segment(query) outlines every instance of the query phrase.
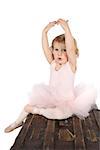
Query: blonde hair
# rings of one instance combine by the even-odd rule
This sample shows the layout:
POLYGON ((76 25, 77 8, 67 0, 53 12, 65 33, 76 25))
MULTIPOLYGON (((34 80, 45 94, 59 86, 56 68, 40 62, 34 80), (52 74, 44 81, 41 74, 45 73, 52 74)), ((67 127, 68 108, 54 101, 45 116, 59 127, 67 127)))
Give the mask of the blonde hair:
MULTIPOLYGON (((51 46, 52 50, 54 47, 54 42, 64 43, 65 45, 65 34, 62 34, 58 36, 53 39, 51 46)), ((73 38, 74 40, 75 45, 76 49, 75 51, 77 56, 79 56, 79 49, 77 47, 77 43, 75 39, 76 38, 73 38)))

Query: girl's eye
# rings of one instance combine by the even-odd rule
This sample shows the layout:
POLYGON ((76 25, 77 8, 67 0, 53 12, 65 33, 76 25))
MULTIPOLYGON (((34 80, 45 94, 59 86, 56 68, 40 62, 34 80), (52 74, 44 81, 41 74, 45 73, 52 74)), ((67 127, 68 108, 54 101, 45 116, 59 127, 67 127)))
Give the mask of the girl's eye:
POLYGON ((65 52, 66 52, 66 49, 62 50, 65 52))
POLYGON ((58 49, 55 49, 55 51, 58 51, 58 49))

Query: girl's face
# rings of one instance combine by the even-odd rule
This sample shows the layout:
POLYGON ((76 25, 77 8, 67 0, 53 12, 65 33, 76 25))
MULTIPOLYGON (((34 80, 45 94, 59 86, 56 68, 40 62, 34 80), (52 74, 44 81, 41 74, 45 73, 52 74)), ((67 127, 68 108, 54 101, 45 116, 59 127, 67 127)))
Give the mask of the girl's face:
POLYGON ((68 57, 67 56, 66 47, 64 43, 60 43, 56 41, 54 43, 53 54, 55 61, 60 64, 65 64, 67 61, 68 57))

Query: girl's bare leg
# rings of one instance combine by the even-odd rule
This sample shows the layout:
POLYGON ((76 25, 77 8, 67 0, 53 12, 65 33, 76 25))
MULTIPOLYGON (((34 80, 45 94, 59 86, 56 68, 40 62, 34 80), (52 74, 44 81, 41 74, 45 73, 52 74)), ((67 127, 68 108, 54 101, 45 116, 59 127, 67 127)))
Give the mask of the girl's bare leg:
POLYGON ((54 108, 49 108, 45 109, 41 108, 40 111, 40 115, 42 115, 49 119, 60 119, 58 120, 62 119, 65 119, 66 117, 66 116, 63 112, 63 111, 56 107, 54 108))
POLYGON ((42 115, 49 119, 62 119, 66 118, 66 117, 63 112, 64 111, 62 111, 58 108, 57 107, 51 108, 39 108, 34 106, 28 105, 26 105, 25 110, 25 111, 29 113, 42 115))

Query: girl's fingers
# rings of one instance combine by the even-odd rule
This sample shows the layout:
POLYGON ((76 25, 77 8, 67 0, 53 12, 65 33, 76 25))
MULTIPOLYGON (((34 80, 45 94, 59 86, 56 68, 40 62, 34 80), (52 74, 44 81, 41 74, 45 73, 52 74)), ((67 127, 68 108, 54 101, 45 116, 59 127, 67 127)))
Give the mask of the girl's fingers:
POLYGON ((49 22, 49 25, 53 25, 57 24, 64 23, 66 22, 67 24, 68 20, 60 19, 56 20, 58 21, 49 22))
POLYGON ((58 19, 58 22, 66 21, 62 19, 58 19))
POLYGON ((59 19, 57 22, 57 24, 63 25, 69 22, 68 21, 68 20, 59 19))
POLYGON ((70 20, 66 20, 66 24, 68 21, 70 20))
POLYGON ((56 21, 52 21, 54 22, 49 22, 49 24, 51 24, 55 25, 56 23, 56 21))
POLYGON ((58 22, 68 22, 68 20, 60 19, 58 19, 58 22))
POLYGON ((51 22, 47 25, 51 27, 56 25, 56 21, 52 22, 51 22))

